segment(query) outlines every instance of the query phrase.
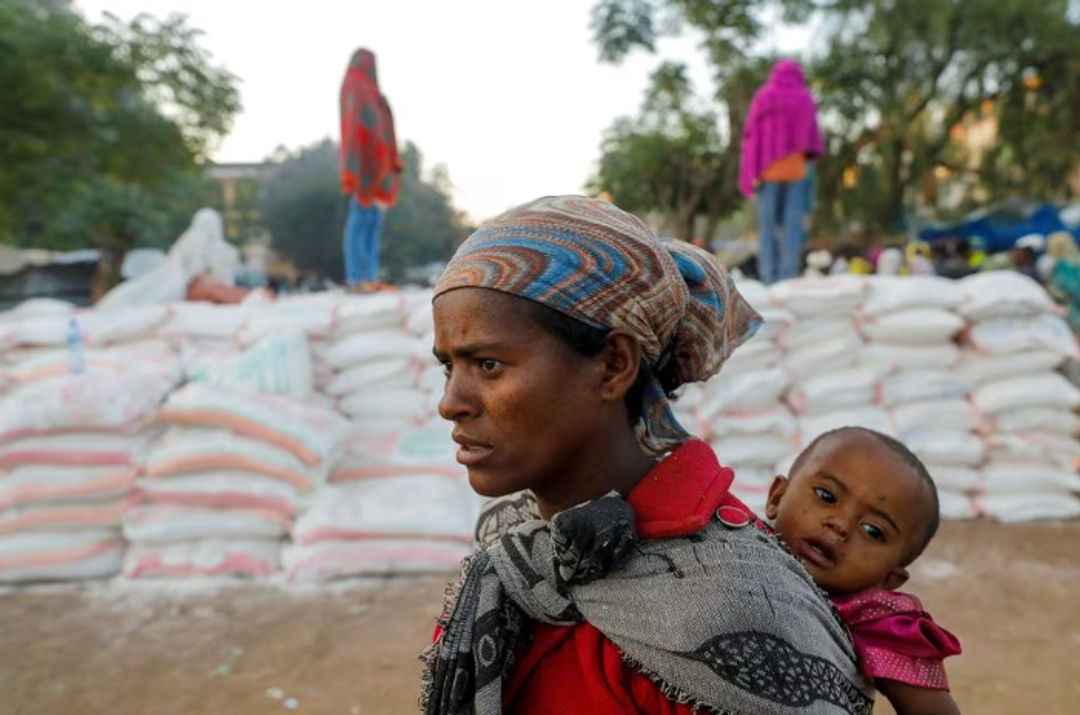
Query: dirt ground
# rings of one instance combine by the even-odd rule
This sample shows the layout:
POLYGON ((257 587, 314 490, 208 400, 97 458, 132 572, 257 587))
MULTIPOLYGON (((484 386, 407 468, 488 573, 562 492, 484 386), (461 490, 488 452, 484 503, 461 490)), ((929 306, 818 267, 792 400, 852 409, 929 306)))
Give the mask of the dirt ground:
MULTIPOLYGON (((7 590, 0 594, 0 715, 67 715, 77 712, 101 715, 249 715, 292 711, 316 714, 414 713, 419 667, 416 655, 429 640, 433 615, 439 609, 444 578, 423 577, 336 584, 326 587, 288 587, 276 584, 100 584, 7 590)), ((937 620, 959 635, 966 653, 948 662, 954 693, 964 712, 986 715, 1021 712, 1047 715, 1080 713, 1080 523, 1005 526, 985 523, 945 523, 939 537, 917 565, 910 590, 920 595, 937 620)), ((885 704, 877 712, 892 713, 885 704)))

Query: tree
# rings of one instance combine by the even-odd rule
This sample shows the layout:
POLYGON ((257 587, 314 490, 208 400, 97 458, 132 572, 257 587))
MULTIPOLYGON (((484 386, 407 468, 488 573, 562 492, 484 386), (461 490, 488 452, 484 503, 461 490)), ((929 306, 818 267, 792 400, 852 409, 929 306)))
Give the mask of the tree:
POLYGON ((692 239, 697 216, 705 212, 711 219, 710 233, 717 220, 735 205, 734 186, 725 186, 725 163, 724 146, 718 133, 715 113, 707 108, 700 108, 683 65, 666 63, 653 73, 639 117, 635 119, 623 118, 616 121, 605 137, 597 173, 590 183, 593 190, 606 190, 623 209, 645 213, 658 212, 663 215, 669 231, 676 237, 686 240, 692 239))
POLYGON ((639 120, 620 120, 610 129, 602 147, 601 167, 594 184, 609 189, 619 204, 635 212, 656 210, 669 217, 676 237, 690 238, 697 215, 706 217, 705 235, 712 236, 719 222, 741 206, 738 184, 741 131, 753 94, 765 77, 772 58, 753 55, 749 49, 765 27, 759 3, 748 0, 717 2, 671 0, 666 5, 650 0, 600 0, 592 10, 592 29, 603 60, 616 63, 638 49, 654 53, 660 37, 680 33, 687 25, 706 32, 701 46, 710 59, 716 91, 710 96, 700 97, 690 86, 684 65, 663 62, 652 76, 639 120), (628 195, 629 203, 607 185, 627 187, 652 187, 650 200, 628 195))
MULTIPOLYGON (((314 271, 340 281, 343 271, 342 239, 347 205, 338 180, 338 148, 332 141, 326 140, 291 155, 278 156, 282 161, 263 185, 260 196, 260 209, 275 249, 302 269, 314 271)), ((382 236, 382 262, 392 276, 400 276, 405 268, 433 261, 446 260, 468 232, 461 215, 452 206, 445 169, 437 167, 425 176, 422 156, 418 148, 409 141, 402 152, 404 167, 399 201, 388 213, 382 236)))
POLYGON ((969 185, 988 200, 1000 199, 1018 190, 1058 199, 1068 196, 1066 177, 1080 162, 1080 139, 1070 129, 1080 118, 1076 88, 1080 79, 1080 48, 1075 41, 1078 26, 1068 18, 1068 0, 1029 3, 1019 0, 903 0, 863 4, 844 0, 822 11, 830 40, 827 52, 812 65, 832 139, 829 146, 834 160, 824 163, 823 206, 836 218, 857 217, 878 228, 898 228, 919 199, 920 190, 935 183, 937 174, 955 174, 971 178, 969 185), (975 157, 956 129, 965 118, 985 112, 998 122, 997 145, 985 156, 975 157), (858 184, 845 190, 837 176, 846 168, 858 170, 858 184), (1037 91, 1031 89, 1031 77, 1054 77, 1037 91))
POLYGON ((739 132, 752 91, 764 78, 757 46, 768 23, 781 16, 789 21, 815 21, 824 51, 806 58, 829 144, 829 154, 818 171, 819 214, 834 224, 856 219, 882 229, 897 229, 922 196, 932 197, 937 175, 964 175, 974 195, 993 200, 1023 189, 1050 198, 1065 198, 1070 194, 1066 180, 1080 161, 1080 136, 1072 129, 1080 118, 1078 21, 1069 18, 1069 0, 1031 3, 1021 0, 602 0, 594 6, 592 28, 603 59, 615 62, 636 49, 654 53, 659 38, 692 29, 701 34, 703 52, 713 70, 722 124, 729 152, 737 156, 739 132), (976 157, 953 128, 987 107, 999 126, 995 146, 976 157))
POLYGON ((126 24, 112 17, 99 26, 88 23, 64 0, 0 0, 0 84, 5 90, 0 115, 0 239, 17 245, 55 248, 91 244, 103 253, 95 286, 97 294, 116 283, 125 251, 138 244, 164 243, 177 235, 175 227, 189 220, 203 192, 191 190, 199 185, 200 163, 215 140, 226 132, 239 105, 234 76, 212 65, 198 43, 198 34, 178 15, 161 21, 143 15, 126 24))

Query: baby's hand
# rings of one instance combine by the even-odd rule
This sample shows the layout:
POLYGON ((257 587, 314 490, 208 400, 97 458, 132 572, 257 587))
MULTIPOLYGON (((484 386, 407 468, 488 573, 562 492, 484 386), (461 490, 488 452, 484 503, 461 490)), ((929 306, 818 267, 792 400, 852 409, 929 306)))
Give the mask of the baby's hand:
POLYGON ((915 686, 897 681, 882 679, 878 679, 874 682, 878 689, 889 701, 898 715, 960 715, 960 710, 951 696, 948 692, 915 686))

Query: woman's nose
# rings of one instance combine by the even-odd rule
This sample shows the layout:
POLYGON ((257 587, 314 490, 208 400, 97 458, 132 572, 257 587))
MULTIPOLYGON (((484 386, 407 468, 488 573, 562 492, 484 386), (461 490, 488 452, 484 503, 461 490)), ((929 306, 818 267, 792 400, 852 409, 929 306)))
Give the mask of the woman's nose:
POLYGON ((439 402, 438 409, 439 416, 448 421, 456 421, 475 414, 474 401, 466 379, 458 374, 451 372, 446 381, 443 395, 439 402))

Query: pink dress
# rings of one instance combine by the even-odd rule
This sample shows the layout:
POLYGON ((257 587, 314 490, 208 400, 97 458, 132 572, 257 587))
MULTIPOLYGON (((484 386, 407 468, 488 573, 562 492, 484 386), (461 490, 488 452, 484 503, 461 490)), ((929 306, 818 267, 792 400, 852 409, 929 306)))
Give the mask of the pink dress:
POLYGON ((850 595, 833 597, 833 602, 852 635, 861 670, 868 680, 884 679, 897 681, 923 688, 948 691, 949 687, 942 659, 962 652, 957 637, 936 624, 914 596, 872 587, 850 595))

